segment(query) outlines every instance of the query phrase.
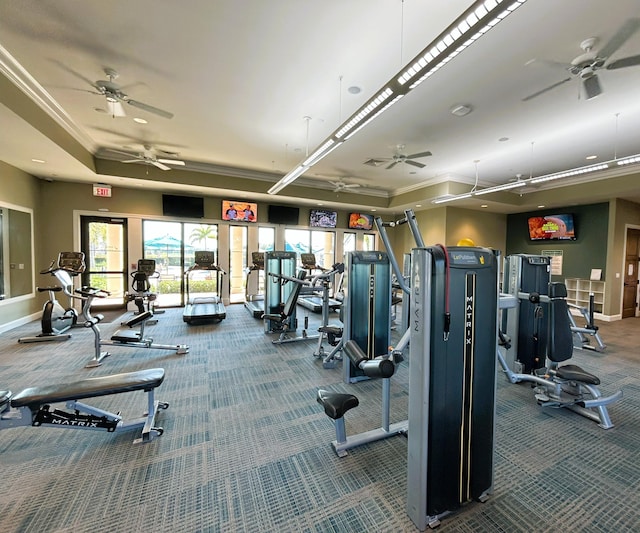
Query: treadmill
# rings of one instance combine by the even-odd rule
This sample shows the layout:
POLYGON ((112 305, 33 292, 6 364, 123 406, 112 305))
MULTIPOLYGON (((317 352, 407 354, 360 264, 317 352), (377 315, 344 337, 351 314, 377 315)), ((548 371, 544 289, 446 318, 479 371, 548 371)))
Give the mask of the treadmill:
MULTIPOLYGON (((323 308, 322 287, 303 287, 298 300, 298 304, 315 313, 321 313, 323 308)), ((300 253, 301 258, 302 268, 309 271, 309 278, 313 277, 312 271, 317 270, 322 272, 327 270, 317 265, 315 254, 311 253, 300 253)), ((333 298, 329 298, 328 302, 330 310, 335 310, 340 308, 341 302, 333 298)))
POLYGON ((265 265, 263 252, 252 252, 252 266, 246 269, 245 296, 244 307, 250 312, 254 318, 262 318, 264 311, 264 294, 260 294, 260 288, 261 272, 264 272, 264 267, 265 265), (255 286, 254 284, 256 293, 250 294, 251 286, 250 282, 254 272, 256 273, 255 286))
POLYGON ((215 264, 215 255, 213 251, 195 251, 195 264, 185 271, 185 280, 187 300, 183 313, 183 321, 189 324, 194 322, 209 321, 220 321, 226 318, 226 309, 219 295, 223 277, 227 273, 215 264), (191 297, 190 294, 190 281, 194 275, 196 276, 204 272, 213 273, 215 281, 215 291, 212 295, 191 297))

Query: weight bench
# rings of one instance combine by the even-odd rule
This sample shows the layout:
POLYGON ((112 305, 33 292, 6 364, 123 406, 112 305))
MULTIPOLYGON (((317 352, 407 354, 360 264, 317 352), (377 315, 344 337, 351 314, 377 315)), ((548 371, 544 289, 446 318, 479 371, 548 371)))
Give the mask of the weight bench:
POLYGON ((162 367, 138 371, 91 378, 64 384, 47 385, 28 388, 14 395, 9 391, 0 391, 0 429, 24 426, 48 426, 72 429, 104 430, 111 432, 142 428, 141 438, 134 440, 134 443, 149 442, 163 433, 163 428, 155 426, 155 417, 158 410, 168 408, 169 403, 154 400, 154 389, 163 383, 165 373, 162 367), (123 421, 121 416, 86 404, 78 401, 89 398, 143 390, 148 400, 147 412, 141 417, 130 421, 123 421), (66 402, 67 411, 51 408, 51 404, 66 402))

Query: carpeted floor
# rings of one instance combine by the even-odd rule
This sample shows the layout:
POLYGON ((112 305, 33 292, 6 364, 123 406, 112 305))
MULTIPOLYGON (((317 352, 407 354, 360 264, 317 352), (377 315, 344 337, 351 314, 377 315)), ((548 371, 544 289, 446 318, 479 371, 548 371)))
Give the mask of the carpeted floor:
MULTIPOLYGON (((169 309, 146 331, 162 344, 189 344, 190 353, 115 347, 99 369, 83 368, 93 354, 92 331, 78 327, 69 342, 19 345, 17 339, 38 329, 35 322, 0 335, 0 387, 16 392, 30 386, 154 367, 166 369, 166 380, 157 390, 157 398, 170 403, 169 410, 161 411, 157 421, 166 432, 148 445, 132 445, 136 432, 115 433, 27 427, 0 431, 2 486, 0 493, 0 530, 4 532, 245 532, 383 532, 416 531, 405 510, 407 440, 400 436, 351 450, 346 458, 338 459, 329 444, 335 437, 332 424, 315 400, 317 388, 356 393, 361 405, 347 414, 347 433, 365 431, 380 426, 380 382, 343 385, 340 367, 327 371, 313 355, 317 342, 312 340, 276 346, 246 310, 239 305, 227 307, 227 318, 220 323, 188 325, 181 320, 181 309, 169 309)), ((536 405, 529 385, 509 385, 501 374, 498 378, 494 495, 484 504, 472 503, 442 522, 441 532, 640 532, 640 319, 601 324, 601 334, 608 347, 604 354, 576 351, 574 362, 600 376, 604 394, 623 389, 624 398, 609 409, 615 428, 605 431, 592 422, 569 411, 544 409, 536 405)), ((132 417, 139 416, 147 405, 141 391, 97 398, 91 404, 132 417)), ((392 382, 392 423, 407 418, 409 364, 403 363, 392 382)), ((119 326, 116 320, 102 327, 105 339, 119 326)))

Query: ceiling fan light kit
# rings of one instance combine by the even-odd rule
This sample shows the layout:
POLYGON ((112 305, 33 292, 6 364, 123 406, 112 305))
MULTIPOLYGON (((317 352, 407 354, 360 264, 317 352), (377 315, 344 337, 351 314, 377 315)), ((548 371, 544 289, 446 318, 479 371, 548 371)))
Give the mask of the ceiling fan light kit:
POLYGON ((526 0, 477 0, 461 15, 400 71, 395 75, 372 97, 330 135, 314 153, 270 188, 268 194, 275 194, 292 182, 312 166, 355 134, 460 53, 479 39, 526 2, 526 0))

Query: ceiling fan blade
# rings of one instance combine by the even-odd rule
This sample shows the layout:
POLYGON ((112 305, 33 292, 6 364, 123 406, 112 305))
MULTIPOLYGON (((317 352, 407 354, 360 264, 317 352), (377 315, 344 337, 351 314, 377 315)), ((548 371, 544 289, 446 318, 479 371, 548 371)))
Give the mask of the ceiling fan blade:
POLYGON ((567 82, 571 81, 571 77, 565 79, 555 83, 547 87, 529 95, 523 98, 522 101, 528 101, 549 91, 567 82))
POLYGON ((167 159, 161 158, 157 158, 156 161, 160 163, 180 166, 184 166, 185 162, 181 160, 167 159))
POLYGON ((164 171, 168 170, 172 170, 171 169, 170 167, 159 162, 155 160, 148 161, 151 163, 151 164, 164 171))
POLYGON ((409 165, 415 166, 415 167, 419 168, 423 168, 427 165, 408 159, 407 158, 404 162, 409 165))
POLYGON ((137 158, 136 159, 126 160, 120 161, 123 163, 143 163, 147 162, 143 159, 137 158))
POLYGON ((594 75, 590 77, 583 80, 583 86, 587 99, 587 101, 601 94, 602 91, 597 75, 594 75))
POLYGON ((359 188, 360 186, 360 184, 355 184, 356 183, 352 184, 345 184, 344 183, 343 188, 351 189, 355 188, 359 188))
POLYGON ((433 154, 429 151, 425 151, 423 152, 422 152, 410 155, 407 156, 407 159, 415 159, 430 156, 433 154))
POLYGON ((632 18, 626 21, 615 34, 598 52, 598 56, 604 58, 608 58, 620 48, 637 30, 640 26, 640 19, 632 18))
POLYGON ((636 56, 631 56, 624 58, 619 59, 612 62, 606 65, 605 69, 611 70, 623 68, 640 65, 640 55, 634 55, 636 56))
POLYGON ((125 117, 126 113, 122 105, 118 100, 114 102, 107 98, 107 113, 113 117, 125 117))
POLYGON ((173 113, 168 112, 141 102, 126 98, 128 99, 123 100, 130 105, 165 118, 169 119, 173 117, 173 113))
POLYGON ((397 166, 398 161, 394 161, 389 164, 389 165, 384 168, 387 169, 392 169, 396 164, 397 166))

